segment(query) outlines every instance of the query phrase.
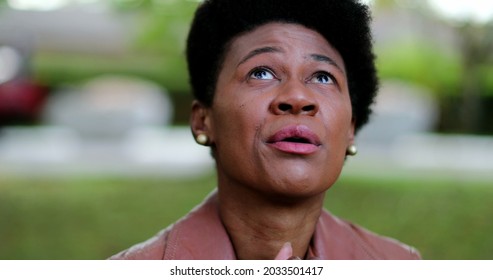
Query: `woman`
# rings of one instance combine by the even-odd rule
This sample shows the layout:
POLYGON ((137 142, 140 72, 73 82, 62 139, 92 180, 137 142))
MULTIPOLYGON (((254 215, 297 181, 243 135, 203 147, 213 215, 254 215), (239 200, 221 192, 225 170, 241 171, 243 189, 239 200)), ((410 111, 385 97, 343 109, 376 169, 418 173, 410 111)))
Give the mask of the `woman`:
POLYGON ((147 241, 115 255, 115 259, 404 259, 419 259, 419 254, 415 250, 394 240, 379 236, 348 222, 339 219, 323 209, 324 194, 338 178, 347 155, 355 155, 354 135, 367 120, 377 88, 377 84, 369 25, 370 17, 367 7, 354 0, 264 0, 260 1, 238 0, 205 0, 198 9, 188 37, 187 56, 192 87, 196 98, 192 106, 191 128, 196 141, 202 145, 209 146, 216 163, 218 187, 206 200, 185 217, 147 241))

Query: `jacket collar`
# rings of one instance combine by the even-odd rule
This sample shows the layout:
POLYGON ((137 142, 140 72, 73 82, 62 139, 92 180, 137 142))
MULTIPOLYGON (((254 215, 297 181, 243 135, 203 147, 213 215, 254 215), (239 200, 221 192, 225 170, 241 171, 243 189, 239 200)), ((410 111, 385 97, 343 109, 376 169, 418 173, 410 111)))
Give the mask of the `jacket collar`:
MULTIPOLYGON (((218 207, 218 200, 217 191, 215 190, 206 198, 204 202, 196 207, 186 216, 175 223, 169 233, 165 252, 164 259, 198 259, 221 260, 233 260, 237 259, 230 239, 220 218, 218 207)), ((307 258, 312 259, 320 258, 316 254, 320 251, 313 248, 317 248, 318 239, 315 239, 315 243, 311 245, 308 251, 307 258)))

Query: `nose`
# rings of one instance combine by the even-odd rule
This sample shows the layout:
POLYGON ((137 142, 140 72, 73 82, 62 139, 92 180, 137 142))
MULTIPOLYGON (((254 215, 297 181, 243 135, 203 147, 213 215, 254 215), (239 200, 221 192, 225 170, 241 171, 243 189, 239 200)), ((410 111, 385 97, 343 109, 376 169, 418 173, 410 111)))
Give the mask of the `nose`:
POLYGON ((310 91, 303 82, 299 81, 287 83, 278 88, 278 92, 276 96, 272 102, 270 108, 273 113, 277 115, 284 115, 288 114, 313 116, 317 113, 319 109, 319 105, 315 97, 313 92, 310 91))

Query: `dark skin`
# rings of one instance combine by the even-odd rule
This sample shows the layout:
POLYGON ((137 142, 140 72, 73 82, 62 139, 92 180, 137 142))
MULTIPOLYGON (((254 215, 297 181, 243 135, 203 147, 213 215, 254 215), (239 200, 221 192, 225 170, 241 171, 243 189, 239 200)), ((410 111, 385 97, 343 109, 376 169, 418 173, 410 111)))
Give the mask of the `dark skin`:
POLYGON ((193 102, 191 124, 194 135, 205 134, 208 138, 208 145, 213 147, 217 168, 220 216, 233 244, 238 259, 286 259, 293 256, 305 257, 323 205, 325 193, 336 181, 342 169, 347 147, 354 142, 354 125, 344 63, 339 53, 317 32, 295 24, 269 23, 234 39, 226 54, 218 79, 213 104, 209 108, 197 101, 193 102))

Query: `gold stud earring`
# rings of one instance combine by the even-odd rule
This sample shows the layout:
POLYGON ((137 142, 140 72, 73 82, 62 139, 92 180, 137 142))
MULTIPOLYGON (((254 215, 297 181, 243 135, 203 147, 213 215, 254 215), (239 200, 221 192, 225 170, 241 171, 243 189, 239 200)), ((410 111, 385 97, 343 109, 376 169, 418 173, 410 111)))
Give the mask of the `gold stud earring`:
POLYGON ((202 134, 202 133, 198 135, 197 134, 196 141, 197 143, 201 145, 207 145, 207 144, 209 140, 206 134, 202 134))
POLYGON ((347 154, 351 156, 355 156, 356 155, 358 151, 356 146, 354 145, 350 145, 347 149, 347 154))

